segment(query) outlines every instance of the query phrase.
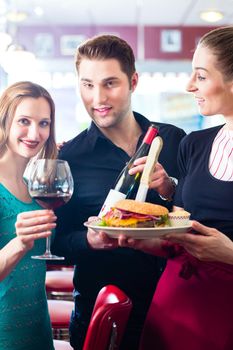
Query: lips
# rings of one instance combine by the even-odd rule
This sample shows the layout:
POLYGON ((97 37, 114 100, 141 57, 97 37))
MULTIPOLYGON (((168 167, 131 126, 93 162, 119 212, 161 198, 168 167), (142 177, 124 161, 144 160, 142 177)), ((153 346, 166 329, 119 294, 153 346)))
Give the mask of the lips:
POLYGON ((94 112, 96 112, 100 115, 103 116, 107 115, 112 108, 113 107, 100 107, 98 108, 93 108, 94 112))
POLYGON ((34 141, 21 139, 20 142, 22 142, 26 147, 34 149, 38 146, 39 142, 38 141, 34 141))
POLYGON ((199 97, 195 97, 196 100, 198 104, 200 104, 204 102, 205 100, 204 99, 199 97))

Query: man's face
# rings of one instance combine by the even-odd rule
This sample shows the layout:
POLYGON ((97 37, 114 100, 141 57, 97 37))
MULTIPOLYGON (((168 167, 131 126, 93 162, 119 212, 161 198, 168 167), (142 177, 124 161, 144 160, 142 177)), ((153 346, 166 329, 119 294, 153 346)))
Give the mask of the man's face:
POLYGON ((135 73, 131 79, 131 87, 127 76, 121 69, 119 62, 115 59, 100 60, 92 59, 94 60, 84 59, 80 62, 79 71, 79 84, 81 96, 86 109, 92 119, 99 128, 111 128, 122 123, 131 112, 131 94, 137 86, 137 73, 135 73))

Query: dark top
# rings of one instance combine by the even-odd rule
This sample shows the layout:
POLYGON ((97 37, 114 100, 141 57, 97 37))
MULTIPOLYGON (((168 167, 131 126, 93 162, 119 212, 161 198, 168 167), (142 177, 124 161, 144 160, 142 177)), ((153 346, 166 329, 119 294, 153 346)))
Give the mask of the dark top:
POLYGON ((184 208, 191 213, 191 218, 199 221, 207 226, 214 227, 227 234, 233 240, 233 202, 232 198, 233 190, 233 181, 223 181, 213 177, 209 171, 209 160, 213 142, 218 132, 223 126, 218 126, 209 129, 193 132, 184 138, 181 143, 178 161, 180 169, 180 177, 174 201, 174 204, 184 208))
MULTIPOLYGON (((72 140, 65 144, 60 153, 60 158, 69 162, 74 180, 74 193, 69 203, 57 211, 58 219, 57 233, 52 248, 54 253, 65 256, 69 262, 76 265, 74 280, 76 295, 75 301, 83 308, 85 303, 86 313, 88 307, 92 309, 98 291, 107 284, 115 284, 127 293, 133 302, 135 313, 144 315, 152 297, 158 279, 159 271, 156 257, 132 249, 122 248, 111 250, 95 250, 88 247, 86 239, 86 228, 82 225, 90 217, 98 214, 109 191, 113 186, 120 172, 130 158, 126 152, 114 144, 102 134, 93 122, 89 127, 72 140)), ((159 132, 164 142, 163 148, 160 155, 159 160, 169 175, 178 178, 178 173, 176 160, 179 143, 185 134, 183 130, 168 124, 156 123, 159 127, 159 132)), ((151 122, 137 113, 133 113, 143 132, 138 141, 139 146, 151 122)), ((146 200, 167 206, 170 210, 171 203, 162 201, 155 191, 150 191, 146 200)))

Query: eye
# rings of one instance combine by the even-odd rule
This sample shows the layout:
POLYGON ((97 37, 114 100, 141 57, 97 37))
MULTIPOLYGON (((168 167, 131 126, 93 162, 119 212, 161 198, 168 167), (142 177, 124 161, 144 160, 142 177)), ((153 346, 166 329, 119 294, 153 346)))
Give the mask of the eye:
POLYGON ((51 122, 47 120, 42 120, 39 124, 41 127, 46 128, 48 126, 50 126, 51 122))
POLYGON ((201 81, 205 81, 203 80, 207 79, 199 74, 197 77, 198 80, 201 81))
POLYGON ((83 86, 90 89, 93 88, 93 84, 92 84, 88 82, 83 82, 83 86))
POLYGON ((107 87, 112 87, 114 85, 113 81, 108 81, 106 84, 107 87))
POLYGON ((117 86, 117 81, 113 80, 110 80, 106 82, 105 85, 107 88, 112 88, 116 86, 117 86))
POLYGON ((25 126, 30 124, 30 121, 26 118, 22 118, 18 120, 18 123, 21 125, 25 126))

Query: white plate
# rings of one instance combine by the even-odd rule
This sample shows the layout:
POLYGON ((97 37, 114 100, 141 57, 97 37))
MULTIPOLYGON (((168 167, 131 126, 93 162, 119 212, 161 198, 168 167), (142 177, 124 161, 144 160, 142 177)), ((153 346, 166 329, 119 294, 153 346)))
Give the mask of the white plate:
POLYGON ((140 239, 157 238, 169 233, 183 233, 188 231, 191 226, 191 221, 188 225, 184 226, 174 227, 162 227, 154 228, 156 227, 148 228, 129 228, 117 227, 99 226, 98 223, 100 223, 101 219, 95 219, 90 222, 86 222, 83 224, 87 227, 92 229, 97 232, 102 231, 103 231, 107 234, 112 238, 118 238, 119 234, 123 234, 127 236, 127 237, 131 237, 135 239, 140 239))

